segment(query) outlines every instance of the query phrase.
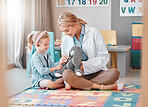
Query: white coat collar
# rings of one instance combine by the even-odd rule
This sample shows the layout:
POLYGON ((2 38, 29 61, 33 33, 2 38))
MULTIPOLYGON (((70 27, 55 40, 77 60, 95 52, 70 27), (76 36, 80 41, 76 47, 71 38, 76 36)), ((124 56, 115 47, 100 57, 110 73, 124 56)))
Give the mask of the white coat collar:
POLYGON ((83 43, 85 41, 88 35, 87 34, 89 30, 89 28, 86 24, 85 26, 85 35, 83 39, 83 43))
POLYGON ((85 27, 85 35, 89 30, 89 28, 86 24, 85 27))

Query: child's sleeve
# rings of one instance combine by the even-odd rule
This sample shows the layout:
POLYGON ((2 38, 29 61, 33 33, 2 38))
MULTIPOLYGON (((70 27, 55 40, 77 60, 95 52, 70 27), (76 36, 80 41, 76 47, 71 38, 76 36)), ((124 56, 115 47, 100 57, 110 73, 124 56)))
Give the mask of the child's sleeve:
POLYGON ((59 62, 54 63, 52 59, 51 58, 50 56, 49 58, 50 66, 51 68, 59 65, 59 62))
POLYGON ((32 57, 32 64, 33 62, 32 66, 33 64, 33 69, 37 69, 37 70, 41 75, 45 75, 50 73, 50 68, 49 67, 45 67, 42 62, 40 58, 38 57, 32 57))

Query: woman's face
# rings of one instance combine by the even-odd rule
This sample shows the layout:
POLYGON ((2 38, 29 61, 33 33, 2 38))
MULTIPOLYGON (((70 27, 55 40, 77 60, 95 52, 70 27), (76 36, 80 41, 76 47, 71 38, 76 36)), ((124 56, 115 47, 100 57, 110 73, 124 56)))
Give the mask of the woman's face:
POLYGON ((76 25, 72 26, 64 27, 59 27, 61 31, 65 33, 65 35, 67 35, 73 38, 76 33, 77 29, 76 25))

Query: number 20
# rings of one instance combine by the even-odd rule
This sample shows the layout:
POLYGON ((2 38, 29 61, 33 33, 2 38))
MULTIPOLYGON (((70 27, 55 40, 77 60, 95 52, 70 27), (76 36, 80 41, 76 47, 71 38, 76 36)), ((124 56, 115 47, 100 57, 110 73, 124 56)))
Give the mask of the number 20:
POLYGON ((98 4, 104 5, 102 4, 107 4, 108 2, 108 0, 98 0, 101 2, 98 4))

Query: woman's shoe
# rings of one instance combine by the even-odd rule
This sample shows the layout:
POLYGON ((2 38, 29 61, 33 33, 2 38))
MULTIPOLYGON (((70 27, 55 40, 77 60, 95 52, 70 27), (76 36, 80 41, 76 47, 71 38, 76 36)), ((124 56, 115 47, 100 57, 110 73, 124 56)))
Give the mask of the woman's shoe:
POLYGON ((117 90, 123 90, 125 88, 125 84, 122 82, 117 82, 117 90))

